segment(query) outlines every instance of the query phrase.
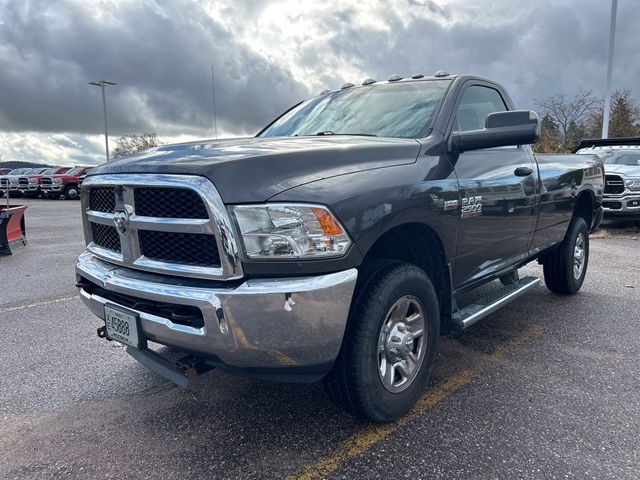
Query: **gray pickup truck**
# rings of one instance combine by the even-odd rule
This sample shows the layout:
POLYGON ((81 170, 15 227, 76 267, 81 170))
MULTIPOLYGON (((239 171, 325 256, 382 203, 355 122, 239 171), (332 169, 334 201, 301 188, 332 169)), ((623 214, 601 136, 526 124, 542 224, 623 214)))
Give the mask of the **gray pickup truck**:
POLYGON ((603 196, 604 217, 621 219, 640 220, 640 138, 616 138, 612 139, 597 139, 583 140, 574 153, 586 155, 596 155, 603 161, 605 168, 605 186, 603 196))
POLYGON ((81 199, 87 249, 77 262, 77 282, 82 300, 103 321, 97 335, 126 344, 129 355, 180 386, 210 368, 221 367, 235 373, 285 381, 323 381, 331 398, 351 412, 382 423, 408 412, 428 382, 439 336, 467 327, 538 285, 539 278, 519 278, 518 269, 535 259, 543 265, 545 284, 556 294, 576 294, 586 277, 589 254, 589 234, 602 219, 603 163, 594 155, 534 155, 529 145, 538 139, 540 125, 535 112, 515 110, 507 92, 495 82, 477 77, 439 72, 435 76, 392 77, 387 81, 366 80, 359 86, 348 84, 295 105, 254 137, 163 146, 93 169, 83 183, 81 199), (461 294, 497 279, 505 286, 467 306, 461 303, 461 294))

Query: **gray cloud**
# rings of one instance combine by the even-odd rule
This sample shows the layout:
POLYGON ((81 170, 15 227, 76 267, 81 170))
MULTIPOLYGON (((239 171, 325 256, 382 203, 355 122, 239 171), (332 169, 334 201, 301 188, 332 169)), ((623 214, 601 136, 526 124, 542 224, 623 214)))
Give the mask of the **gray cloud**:
MULTIPOLYGON (((609 2, 587 0, 491 1, 374 0, 347 4, 333 0, 323 2, 236 0, 220 0, 209 3, 181 0, 91 2, 30 0, 0 0, 0 133, 0 150, 8 148, 7 132, 28 136, 40 132, 35 145, 52 144, 53 151, 74 152, 72 159, 99 154, 100 144, 95 138, 83 141, 83 135, 99 135, 103 128, 99 90, 86 82, 102 78, 117 81, 120 85, 108 89, 110 131, 115 135, 153 131, 168 139, 180 135, 211 136, 210 65, 215 65, 219 127, 230 134, 252 134, 285 108, 325 87, 336 88, 346 81, 356 82, 370 76, 383 80, 391 74, 432 73, 441 68, 458 73, 477 73, 505 83, 518 107, 534 107, 534 99, 561 92, 571 95, 582 87, 603 96, 609 21, 609 2), (60 138, 47 132, 66 133, 60 138)), ((640 10, 634 0, 620 0, 613 88, 631 88, 640 97, 640 62, 636 61, 640 38, 640 10)), ((20 144, 23 152, 34 151, 12 137, 11 145, 20 144)))
POLYGON ((151 2, 115 4, 110 8, 94 7, 71 1, 54 2, 42 1, 4 3, 0 31, 0 83, 2 90, 0 130, 66 131, 86 133, 99 132, 102 126, 99 89, 87 85, 87 80, 106 79, 117 81, 119 85, 108 89, 110 123, 114 134, 157 130, 176 133, 199 131, 211 125, 211 99, 210 66, 214 66, 218 85, 217 106, 220 113, 221 127, 236 131, 254 131, 268 118, 277 113, 283 103, 290 103, 307 94, 307 90, 291 79, 286 70, 252 52, 234 39, 234 34, 209 16, 197 2, 151 2), (104 12, 104 17, 96 16, 97 11, 104 12))

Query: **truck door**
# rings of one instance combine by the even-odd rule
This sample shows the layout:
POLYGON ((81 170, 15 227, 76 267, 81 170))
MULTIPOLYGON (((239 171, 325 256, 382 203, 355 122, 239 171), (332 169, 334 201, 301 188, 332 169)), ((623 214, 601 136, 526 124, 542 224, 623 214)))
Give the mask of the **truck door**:
MULTIPOLYGON (((513 146, 483 149, 455 154, 451 157, 459 182, 461 215, 454 278, 455 287, 467 285, 515 264, 526 256, 532 235, 535 213, 537 171, 534 158, 529 146, 513 146)), ((487 114, 509 109, 510 100, 493 85, 480 82, 470 82, 464 87, 459 98, 452 129, 462 131, 484 129, 487 114)))

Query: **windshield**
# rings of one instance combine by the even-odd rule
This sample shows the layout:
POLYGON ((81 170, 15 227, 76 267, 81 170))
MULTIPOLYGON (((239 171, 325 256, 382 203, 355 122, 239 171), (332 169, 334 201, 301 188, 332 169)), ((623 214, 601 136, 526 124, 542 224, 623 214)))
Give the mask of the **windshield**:
POLYGON ((23 168, 18 168, 20 169, 15 169, 9 172, 8 175, 18 175, 23 173, 27 171, 27 169, 23 168))
POLYGON ((640 148, 622 148, 601 147, 582 149, 577 152, 579 154, 595 154, 602 160, 604 164, 610 164, 634 166, 640 165, 640 148))
POLYGON ((76 167, 71 169, 66 172, 67 175, 74 175, 79 173, 85 168, 83 167, 76 167))
POLYGON ((341 90, 307 100, 288 111, 259 134, 262 137, 346 134, 407 138, 418 138, 424 136, 429 127, 435 110, 451 80, 429 80, 397 83, 388 83, 341 90))

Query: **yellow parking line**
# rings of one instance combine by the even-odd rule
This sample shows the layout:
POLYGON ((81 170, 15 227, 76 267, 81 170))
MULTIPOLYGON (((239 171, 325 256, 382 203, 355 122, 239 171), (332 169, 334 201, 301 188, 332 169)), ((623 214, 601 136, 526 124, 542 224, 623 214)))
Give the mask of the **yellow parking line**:
MULTIPOLYGON (((432 407, 477 377, 491 362, 483 361, 475 366, 461 371, 444 381, 425 391, 411 411, 406 415, 391 423, 381 425, 371 424, 340 443, 336 450, 307 467, 303 472, 287 477, 287 480, 308 480, 323 479, 336 470, 343 464, 352 458, 356 457, 375 444, 381 441, 415 416, 425 410, 432 407)), ((536 325, 528 329, 515 338, 498 349, 490 355, 491 359, 501 359, 513 351, 522 343, 542 333, 542 328, 536 325)))

